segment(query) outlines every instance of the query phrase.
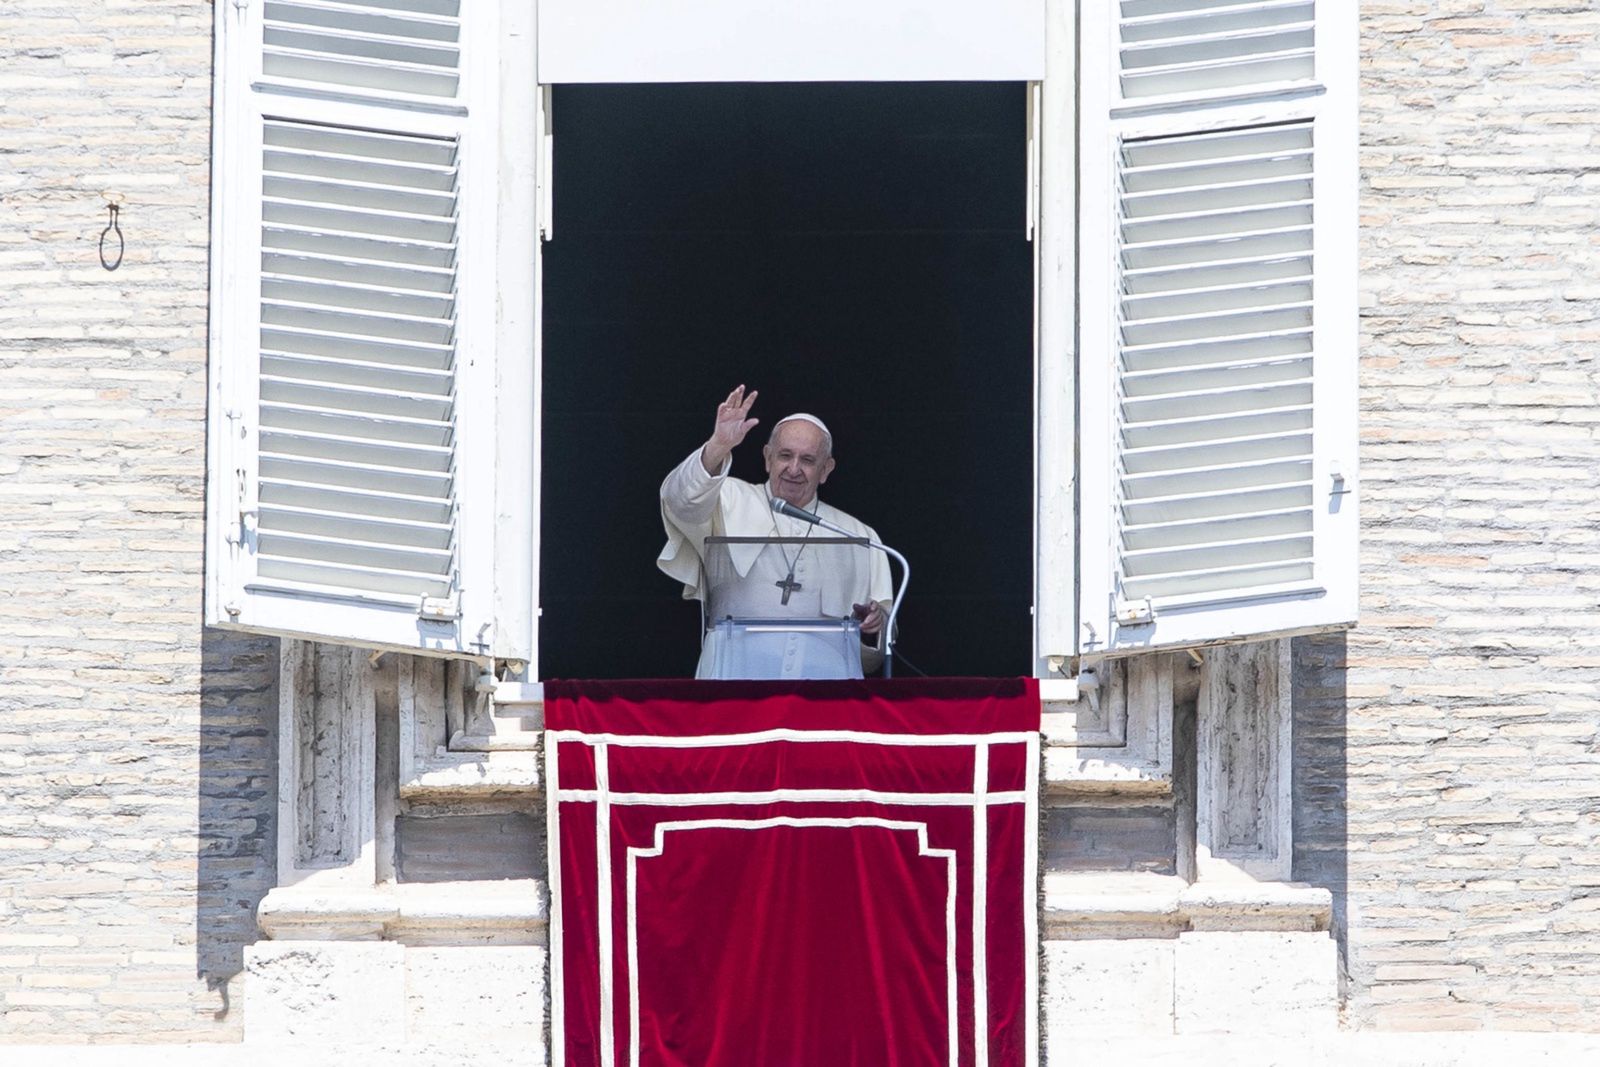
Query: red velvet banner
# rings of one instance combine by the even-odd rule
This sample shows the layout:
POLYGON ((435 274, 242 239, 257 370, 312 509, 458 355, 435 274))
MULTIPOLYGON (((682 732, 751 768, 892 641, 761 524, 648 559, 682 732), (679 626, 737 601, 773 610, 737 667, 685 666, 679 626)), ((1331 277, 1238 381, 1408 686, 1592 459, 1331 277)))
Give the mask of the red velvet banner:
POLYGON ((1036 682, 1024 678, 783 683, 667 682, 549 682, 545 687, 554 1056, 557 1067, 921 1067, 1017 1067, 1037 1060, 1035 898, 1040 704, 1036 682))

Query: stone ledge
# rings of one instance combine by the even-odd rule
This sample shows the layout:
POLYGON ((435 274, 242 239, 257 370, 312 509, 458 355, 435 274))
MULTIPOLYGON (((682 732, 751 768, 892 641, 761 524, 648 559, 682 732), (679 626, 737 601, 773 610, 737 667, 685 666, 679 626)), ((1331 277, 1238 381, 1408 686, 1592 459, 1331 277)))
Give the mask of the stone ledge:
POLYGON ((1170 764, 1123 754, 1113 749, 1092 749, 1062 745, 1046 747, 1043 752, 1042 767, 1045 791, 1048 796, 1096 796, 1165 797, 1172 793, 1172 776, 1170 764))
POLYGON ((400 783, 399 794, 407 799, 517 795, 537 792, 543 787, 539 753, 533 751, 514 750, 485 752, 446 752, 418 763, 411 778, 400 783))
POLYGON ((1068 940, 1134 938, 1169 938, 1190 931, 1326 931, 1332 919, 1332 896, 1328 890, 1296 883, 1189 883, 1180 877, 1141 873, 1050 874, 1045 877, 1044 940, 1068 940))
MULTIPOLYGON (((1600 1057, 1600 1034, 1487 1031, 1434 1031, 1410 1032, 1342 1031, 1314 1036, 1265 1035, 1247 1032, 1224 1035, 1155 1036, 1151 1035, 1088 1036, 1071 1032, 1062 1035, 1063 1053, 1043 1056, 1044 1064, 1089 1063, 1139 1064, 1149 1067, 1361 1067, 1502 1067, 1510 1063, 1547 1067, 1596 1062, 1600 1057)), ((73 1044, 0 1044, 8 1061, 35 1067, 213 1067, 222 1061, 235 1067, 280 1067, 288 1059, 299 1067, 459 1067, 465 1057, 502 1067, 541 1067, 547 1062, 544 1047, 498 1042, 487 1034, 482 1041, 436 1045, 389 1042, 320 1044, 277 1042, 259 1045, 222 1042, 195 1044, 88 1043, 87 1036, 75 1036, 73 1044)))
POLYGON ((1179 909, 1188 918, 1191 931, 1327 931, 1332 918, 1332 895, 1328 889, 1297 883, 1271 882, 1249 883, 1216 883, 1201 881, 1186 888, 1179 897, 1179 909))
POLYGON ((541 881, 522 879, 493 882, 448 882, 386 886, 363 889, 280 887, 269 892, 258 907, 257 922, 265 937, 275 940, 390 940, 412 945, 544 944, 546 935, 545 887, 541 881))

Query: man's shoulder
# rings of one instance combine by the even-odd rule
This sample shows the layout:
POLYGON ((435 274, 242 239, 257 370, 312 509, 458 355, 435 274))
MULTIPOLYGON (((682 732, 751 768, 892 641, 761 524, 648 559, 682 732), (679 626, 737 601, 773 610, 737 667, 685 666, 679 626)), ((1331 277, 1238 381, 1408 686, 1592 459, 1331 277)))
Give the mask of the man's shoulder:
POLYGON ((821 517, 840 526, 853 530, 857 535, 866 536, 873 536, 872 528, 851 514, 825 502, 819 501, 817 514, 821 517))
POLYGON ((766 494, 764 485, 750 482, 731 475, 724 480, 721 491, 725 494, 732 494, 754 498, 759 497, 764 499, 766 494))

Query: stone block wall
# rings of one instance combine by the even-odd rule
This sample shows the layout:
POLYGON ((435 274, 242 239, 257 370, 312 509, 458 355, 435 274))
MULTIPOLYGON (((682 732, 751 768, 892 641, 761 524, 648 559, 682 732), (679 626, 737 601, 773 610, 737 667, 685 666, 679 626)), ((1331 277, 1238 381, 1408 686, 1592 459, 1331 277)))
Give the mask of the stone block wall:
POLYGON ((1350 636, 1297 643, 1297 875, 1333 888, 1347 954, 1347 1025, 1396 1029, 1461 1028, 1600 1029, 1600 562, 1600 93, 1600 10, 1586 0, 1365 0, 1362 4, 1362 621, 1350 636))
POLYGON ((242 1023, 228 980, 243 967, 243 946, 255 939, 254 903, 271 883, 276 642, 232 638, 201 629, 212 7, 193 0, 9 0, 0 37, 0 1041, 237 1039, 242 1023), (97 252, 109 192, 122 194, 123 264, 103 270, 97 252))
MULTIPOLYGON (((1600 1029, 1600 405, 1600 205, 1600 14, 1588 0, 1364 0, 1363 5, 1363 622, 1351 635, 1297 642, 1296 875, 1333 890, 1346 974, 1347 1025, 1386 1028, 1497 1027, 1600 1029)), ((237 1039, 242 1019, 231 982, 255 933, 253 906, 272 881, 276 645, 201 628, 211 5, 191 0, 10 0, 0 47, 0 1041, 237 1039), (124 263, 108 273, 96 257, 107 191, 123 194, 124 263)), ((1153 870, 1168 811, 1132 809, 1078 825, 1089 840, 1134 842, 1129 867, 1153 870)))

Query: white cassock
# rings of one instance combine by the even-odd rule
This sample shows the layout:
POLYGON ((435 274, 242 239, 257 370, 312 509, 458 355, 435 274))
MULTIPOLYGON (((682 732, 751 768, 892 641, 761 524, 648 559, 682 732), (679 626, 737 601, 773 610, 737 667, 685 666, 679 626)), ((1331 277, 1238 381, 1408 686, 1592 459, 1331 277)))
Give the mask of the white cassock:
MULTIPOLYGON (((667 542, 657 560, 660 570, 684 584, 683 598, 705 600, 709 622, 728 617, 766 619, 842 619, 851 617, 854 603, 889 602, 893 595, 889 566, 883 552, 856 545, 788 544, 713 546, 729 556, 707 565, 705 539, 710 536, 765 537, 834 537, 832 532, 772 512, 767 487, 728 477, 731 457, 716 476, 706 473, 698 448, 665 477, 660 493, 667 542), (791 576, 797 584, 785 604, 782 582, 791 576)), ((799 678, 836 676, 821 667, 822 657, 837 658, 837 646, 810 634, 773 634, 769 667, 760 677, 799 678)), ((857 536, 878 540, 875 530, 831 506, 814 499, 806 508, 857 536)), ((709 640, 703 650, 696 677, 707 677, 714 650, 709 640)), ((869 670, 879 661, 875 646, 863 645, 862 658, 869 670)))

